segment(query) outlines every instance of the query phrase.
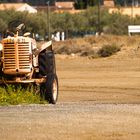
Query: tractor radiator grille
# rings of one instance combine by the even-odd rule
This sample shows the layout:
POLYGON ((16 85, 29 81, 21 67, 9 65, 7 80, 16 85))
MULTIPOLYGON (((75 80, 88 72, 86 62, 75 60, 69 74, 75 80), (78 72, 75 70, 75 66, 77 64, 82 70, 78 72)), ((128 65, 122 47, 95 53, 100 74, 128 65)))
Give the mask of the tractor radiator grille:
POLYGON ((4 46, 4 69, 16 69, 16 63, 15 52, 15 48, 13 43, 5 43, 4 46))
POLYGON ((15 73, 17 69, 20 73, 20 71, 28 70, 26 69, 30 70, 30 58, 29 51, 30 53, 29 46, 29 42, 20 42, 16 44, 12 43, 4 43, 4 55, 3 53, 4 57, 4 70, 11 70, 9 69, 14 70, 15 68, 15 73))
POLYGON ((18 53, 19 65, 19 69, 30 69, 30 64, 29 66, 30 62, 30 58, 28 57, 30 57, 29 52, 29 43, 28 42, 26 43, 19 43, 18 46, 18 53))

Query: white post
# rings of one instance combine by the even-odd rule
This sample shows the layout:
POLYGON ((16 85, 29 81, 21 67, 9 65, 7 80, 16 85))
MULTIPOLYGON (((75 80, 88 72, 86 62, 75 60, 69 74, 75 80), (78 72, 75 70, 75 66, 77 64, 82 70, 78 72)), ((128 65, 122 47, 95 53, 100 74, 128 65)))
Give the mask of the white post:
POLYGON ((54 40, 59 41, 60 41, 60 32, 57 32, 56 35, 56 39, 54 40))
POLYGON ((61 34, 61 40, 64 41, 65 39, 65 33, 63 31, 61 34))

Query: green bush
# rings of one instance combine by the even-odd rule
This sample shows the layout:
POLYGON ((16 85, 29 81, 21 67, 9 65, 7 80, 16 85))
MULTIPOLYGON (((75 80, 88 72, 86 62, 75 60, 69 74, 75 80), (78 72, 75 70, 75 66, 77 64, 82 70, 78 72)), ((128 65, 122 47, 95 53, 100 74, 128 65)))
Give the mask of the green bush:
POLYGON ((103 46, 98 52, 99 56, 102 57, 107 57, 112 55, 119 51, 120 51, 120 47, 114 44, 110 45, 109 44, 107 45, 103 45, 103 46))
POLYGON ((34 89, 32 88, 34 87, 30 87, 24 88, 20 86, 16 87, 16 86, 9 85, 6 87, 0 87, 0 105, 11 105, 26 104, 35 104, 46 103, 45 101, 41 100, 40 94, 35 93, 34 89))

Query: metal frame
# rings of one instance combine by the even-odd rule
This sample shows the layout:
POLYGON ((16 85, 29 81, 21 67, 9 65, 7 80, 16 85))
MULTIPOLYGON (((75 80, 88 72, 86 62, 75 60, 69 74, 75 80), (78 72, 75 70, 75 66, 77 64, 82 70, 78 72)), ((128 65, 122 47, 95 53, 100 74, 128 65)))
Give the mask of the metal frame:
POLYGON ((42 78, 38 79, 40 78, 36 79, 28 79, 24 80, 19 77, 16 77, 15 80, 12 80, 0 79, 0 84, 12 84, 25 83, 23 84, 30 83, 34 83, 39 84, 47 82, 46 81, 46 77, 42 78))

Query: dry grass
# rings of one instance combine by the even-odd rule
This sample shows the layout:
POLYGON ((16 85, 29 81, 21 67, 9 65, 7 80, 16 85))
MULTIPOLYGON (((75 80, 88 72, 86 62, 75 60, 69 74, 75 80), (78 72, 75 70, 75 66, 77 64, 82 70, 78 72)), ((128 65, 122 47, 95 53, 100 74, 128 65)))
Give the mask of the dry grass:
POLYGON ((54 42, 54 49, 56 53, 61 54, 68 54, 68 55, 72 54, 76 54, 82 56, 91 56, 96 57, 97 55, 97 53, 103 46, 108 45, 114 44, 119 47, 120 47, 122 51, 121 51, 120 55, 125 49, 125 55, 132 55, 131 52, 133 53, 133 52, 137 50, 140 45, 140 37, 138 36, 130 36, 132 37, 126 36, 118 36, 104 35, 102 36, 98 36, 100 37, 93 36, 82 38, 74 39, 70 39, 63 42, 54 42))

